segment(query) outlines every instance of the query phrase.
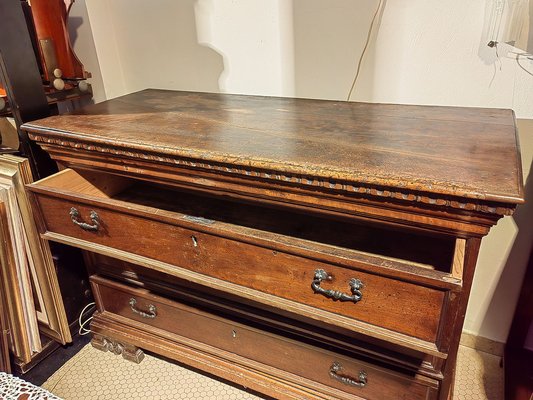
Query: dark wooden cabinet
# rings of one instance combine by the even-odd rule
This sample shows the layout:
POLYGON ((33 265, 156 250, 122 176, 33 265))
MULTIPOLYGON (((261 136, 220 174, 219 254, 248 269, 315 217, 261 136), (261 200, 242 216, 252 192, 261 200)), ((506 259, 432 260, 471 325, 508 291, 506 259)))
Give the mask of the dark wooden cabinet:
POLYGON ((146 90, 92 106, 70 115, 52 117, 23 125, 25 132, 60 164, 63 171, 29 186, 44 238, 84 249, 98 310, 92 322, 93 345, 140 363, 144 348, 277 398, 298 399, 451 399, 457 350, 481 239, 502 216, 510 215, 523 198, 522 179, 513 112, 506 110, 386 105, 215 94, 146 90))
POLYGON ((505 400, 530 400, 533 395, 533 350, 533 249, 532 249, 519 298, 505 349, 504 357, 505 375, 505 400))

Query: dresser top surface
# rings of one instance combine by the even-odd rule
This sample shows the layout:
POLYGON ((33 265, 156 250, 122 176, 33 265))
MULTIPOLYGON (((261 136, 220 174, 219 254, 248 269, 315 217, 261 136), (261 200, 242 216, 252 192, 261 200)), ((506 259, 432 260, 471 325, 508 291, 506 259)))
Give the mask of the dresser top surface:
POLYGON ((514 116, 512 110, 450 107, 374 104, 349 102, 169 91, 149 89, 84 108, 71 114, 55 116, 25 124, 22 129, 39 136, 37 140, 78 142, 95 146, 88 149, 104 146, 130 151, 125 156, 138 157, 147 154, 164 157, 180 157, 200 162, 239 166, 248 174, 248 169, 282 174, 287 182, 295 177, 337 184, 368 185, 380 188, 509 203, 521 203, 523 196, 521 165, 514 116))

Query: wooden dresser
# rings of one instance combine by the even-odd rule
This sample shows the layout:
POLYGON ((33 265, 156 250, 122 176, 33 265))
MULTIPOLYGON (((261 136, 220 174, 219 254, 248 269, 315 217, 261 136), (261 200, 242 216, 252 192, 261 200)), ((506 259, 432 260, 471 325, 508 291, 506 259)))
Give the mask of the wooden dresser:
POLYGON ((93 345, 139 362, 146 349, 276 398, 291 399, 447 400, 452 397, 456 356, 481 239, 502 216, 510 215, 523 198, 522 178, 513 111, 507 110, 372 104, 151 90, 146 90, 82 109, 74 114, 51 117, 23 125, 23 129, 63 167, 59 173, 29 185, 43 238, 84 249, 98 309, 92 323, 93 345))

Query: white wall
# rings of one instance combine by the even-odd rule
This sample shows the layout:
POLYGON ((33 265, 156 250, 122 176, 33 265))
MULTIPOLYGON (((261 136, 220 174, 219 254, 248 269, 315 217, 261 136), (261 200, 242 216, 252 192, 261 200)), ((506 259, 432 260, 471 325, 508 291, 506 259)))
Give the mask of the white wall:
MULTIPOLYGON (((91 26, 103 87, 94 87, 96 98, 111 98, 147 87, 336 99, 346 99, 374 12, 378 4, 377 0, 154 0, 86 0, 87 14, 91 26)), ((352 100, 378 102, 453 105, 513 108, 520 118, 533 118, 533 77, 509 58, 497 58, 494 50, 486 46, 487 3, 483 0, 385 0, 385 6, 378 18, 379 30, 372 38, 352 100)), ((531 213, 531 205, 525 205, 519 211, 516 218, 506 218, 494 228, 483 244, 464 329, 498 341, 505 341, 532 238, 531 227, 524 222, 531 213)), ((533 156, 533 127, 525 122, 521 131, 524 171, 528 172, 533 156)), ((77 49, 80 57, 95 61, 89 43, 77 49)), ((523 63, 526 68, 533 70, 532 63, 523 63)))
MULTIPOLYGON (((486 22, 489 18, 486 5, 490 1, 478 0, 467 1, 461 0, 388 0, 385 9, 380 29, 370 62, 366 62, 363 76, 372 79, 362 79, 356 99, 380 102, 390 102, 510 108, 514 109, 520 118, 533 118, 533 76, 518 67, 515 59, 503 57, 497 60, 496 51, 487 46, 486 22)), ((523 62, 532 72, 533 63, 523 62)), ((506 55, 502 48, 499 53, 506 55)))
POLYGON ((92 74, 92 78, 89 80, 92 86, 93 92, 93 102, 100 102, 108 98, 102 78, 97 54, 90 21, 88 17, 87 10, 84 0, 74 2, 70 10, 68 22, 69 34, 75 53, 78 55, 86 70, 92 74))

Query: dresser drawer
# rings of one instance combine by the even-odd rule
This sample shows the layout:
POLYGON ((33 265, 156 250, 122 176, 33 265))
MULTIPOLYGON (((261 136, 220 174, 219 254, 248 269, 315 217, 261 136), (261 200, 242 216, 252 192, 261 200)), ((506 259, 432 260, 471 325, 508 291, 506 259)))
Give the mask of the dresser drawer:
POLYGON ((216 313, 229 314, 239 319, 244 319, 253 324, 265 325, 313 340, 351 352, 361 358, 371 357, 375 354, 387 355, 386 362, 437 379, 441 378, 441 370, 444 359, 406 347, 397 346, 389 341, 363 335, 336 327, 326 326, 319 321, 315 321, 275 309, 264 304, 245 302, 240 298, 227 293, 207 289, 199 285, 186 282, 179 278, 141 266, 94 253, 85 252, 85 261, 91 276, 95 275, 136 288, 143 288, 164 297, 175 299, 179 302, 196 304, 200 307, 212 310, 216 313))
MULTIPOLYGON (((295 383, 314 382, 339 391, 335 393, 341 398, 353 398, 349 394, 357 395, 370 400, 380 400, 387 398, 417 400, 434 399, 439 386, 436 381, 416 375, 410 375, 392 370, 309 344, 275 334, 228 319, 191 306, 182 304, 153 294, 146 290, 133 288, 94 275, 91 279, 99 313, 109 313, 142 323, 147 331, 155 329, 174 334, 197 342, 197 348, 207 351, 211 348, 235 354, 247 360, 257 368, 257 363, 262 364, 273 376, 278 371, 286 372, 290 375, 283 374, 284 379, 294 374, 295 383)), ((309 389, 317 389, 318 385, 309 389)))
MULTIPOLYGON (((347 249, 317 243, 276 233, 185 214, 135 203, 131 198, 117 195, 128 183, 122 180, 94 183, 98 176, 84 176, 68 169, 59 175, 37 183, 30 187, 33 192, 42 216, 42 232, 46 237, 135 262, 143 258, 160 261, 160 267, 177 276, 183 273, 183 269, 202 275, 187 275, 186 279, 199 279, 199 283, 216 285, 218 289, 240 293, 256 300, 276 305, 276 299, 287 299, 295 310, 302 306, 311 307, 310 315, 324 317, 316 312, 329 312, 327 320, 336 324, 336 314, 431 343, 437 343, 442 312, 449 284, 443 280, 422 279, 424 274, 410 272, 420 267, 347 249), (216 282, 204 282, 202 276, 217 278, 216 282), (239 292, 235 285, 253 290, 239 292), (61 185, 68 181, 68 191, 61 185)), ((282 308, 288 303, 277 303, 282 308)))

